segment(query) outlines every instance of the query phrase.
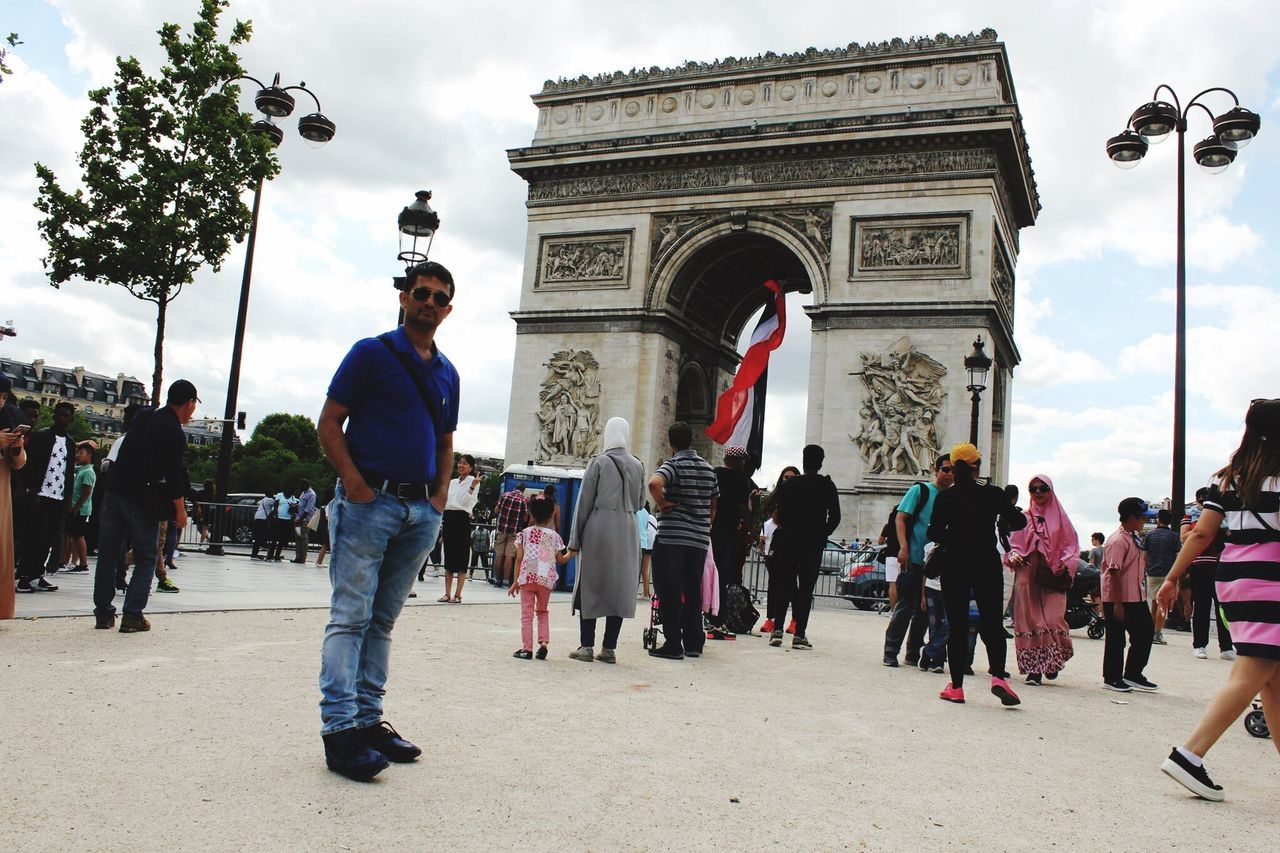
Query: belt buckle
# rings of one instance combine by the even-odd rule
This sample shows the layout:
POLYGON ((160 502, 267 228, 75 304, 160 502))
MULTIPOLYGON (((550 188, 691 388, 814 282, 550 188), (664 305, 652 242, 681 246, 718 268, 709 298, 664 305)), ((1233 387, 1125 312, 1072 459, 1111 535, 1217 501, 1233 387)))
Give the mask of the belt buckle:
POLYGON ((402 499, 413 499, 408 495, 406 494, 406 490, 412 490, 417 487, 417 484, 407 483, 399 483, 396 487, 396 497, 402 499))

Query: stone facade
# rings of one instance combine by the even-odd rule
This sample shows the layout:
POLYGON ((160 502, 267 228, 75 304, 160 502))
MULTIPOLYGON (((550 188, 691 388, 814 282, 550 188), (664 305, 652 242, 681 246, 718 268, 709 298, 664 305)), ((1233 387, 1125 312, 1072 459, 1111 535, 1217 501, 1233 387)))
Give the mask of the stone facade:
MULTIPOLYGON (((846 533, 875 537, 892 502, 928 467, 936 450, 967 438, 970 406, 962 360, 980 333, 995 363, 982 403, 979 434, 996 480, 1007 474, 1006 435, 1011 373, 1020 358, 1013 342, 1013 285, 1020 229, 1034 224, 1039 204, 1004 48, 990 30, 977 35, 949 36, 639 71, 550 83, 533 100, 540 113, 532 146, 508 152, 511 166, 529 185, 526 255, 506 453, 507 460, 581 464, 598 446, 598 432, 607 418, 619 414, 632 422, 634 452, 652 468, 668 453, 664 429, 677 417, 703 428, 739 362, 736 345, 746 320, 765 301, 764 278, 778 279, 786 290, 813 293, 807 429, 793 444, 821 443, 844 503, 846 533)), ((719 450, 700 434, 699 449, 716 461, 719 450)))

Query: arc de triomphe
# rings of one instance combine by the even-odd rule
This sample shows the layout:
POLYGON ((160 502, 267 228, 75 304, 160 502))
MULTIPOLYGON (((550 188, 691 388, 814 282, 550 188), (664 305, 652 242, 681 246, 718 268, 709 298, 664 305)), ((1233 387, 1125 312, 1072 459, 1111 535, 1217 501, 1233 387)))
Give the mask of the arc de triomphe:
MULTIPOLYGON (((739 361, 735 345, 746 321, 765 301, 764 279, 779 279, 789 291, 812 292, 812 339, 805 435, 794 435, 795 457, 806 442, 825 446, 828 472, 841 490, 846 522, 861 536, 876 536, 893 501, 930 466, 935 451, 968 437, 970 403, 962 361, 980 333, 994 362, 982 404, 979 435, 990 473, 999 483, 1006 479, 1010 376, 1020 357, 1013 340, 1014 277, 1020 228, 1033 225, 1040 206, 1005 49, 993 30, 974 35, 948 36, 651 69, 548 82, 533 99, 539 114, 533 144, 508 152, 510 165, 529 184, 527 242, 508 430, 506 460, 578 467, 597 451, 604 420, 618 414, 633 424, 633 451, 652 468, 668 453, 665 428, 678 418, 704 428, 739 361)), ((701 435, 699 449, 715 462, 720 451, 701 435)))

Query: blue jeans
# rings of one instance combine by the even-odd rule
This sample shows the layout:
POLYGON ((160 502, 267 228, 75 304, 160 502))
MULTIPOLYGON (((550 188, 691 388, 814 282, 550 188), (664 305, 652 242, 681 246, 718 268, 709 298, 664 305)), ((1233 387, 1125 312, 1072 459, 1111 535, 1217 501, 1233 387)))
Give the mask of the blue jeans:
POLYGON ((330 620, 325 631, 320 675, 322 734, 377 725, 381 721, 382 704, 390 654, 390 633, 410 591, 420 567, 436 541, 443 515, 427 499, 407 501, 379 491, 371 502, 360 504, 349 501, 340 483, 329 509, 331 552, 329 571, 332 589, 330 620))
POLYGON ((930 663, 939 664, 945 663, 947 658, 948 624, 942 592, 926 586, 924 590, 928 623, 928 641, 924 648, 922 657, 927 658, 930 663))
POLYGON ((117 567, 124 555, 126 541, 133 543, 134 567, 123 603, 123 613, 131 615, 141 615, 147 604, 157 561, 159 522, 134 502, 108 491, 104 496, 100 514, 99 542, 93 594, 95 616, 115 616, 114 602, 117 567))

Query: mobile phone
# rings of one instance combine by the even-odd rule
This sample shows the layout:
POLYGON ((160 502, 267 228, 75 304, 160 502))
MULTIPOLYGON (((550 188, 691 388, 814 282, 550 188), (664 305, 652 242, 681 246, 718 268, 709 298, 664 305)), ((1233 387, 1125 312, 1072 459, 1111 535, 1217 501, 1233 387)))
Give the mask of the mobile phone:
POLYGON ((12 431, 17 433, 24 434, 30 432, 32 428, 29 424, 22 424, 15 427, 12 431))

